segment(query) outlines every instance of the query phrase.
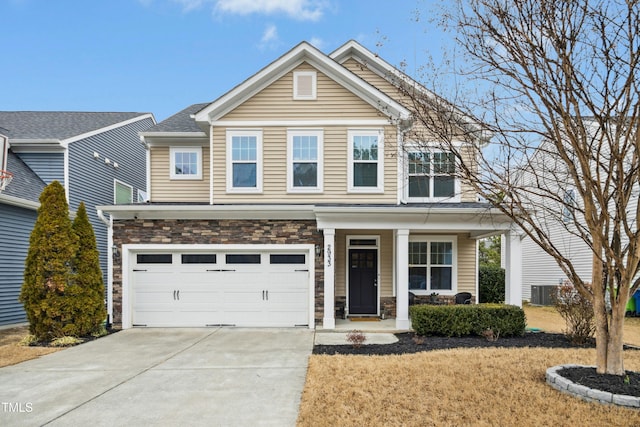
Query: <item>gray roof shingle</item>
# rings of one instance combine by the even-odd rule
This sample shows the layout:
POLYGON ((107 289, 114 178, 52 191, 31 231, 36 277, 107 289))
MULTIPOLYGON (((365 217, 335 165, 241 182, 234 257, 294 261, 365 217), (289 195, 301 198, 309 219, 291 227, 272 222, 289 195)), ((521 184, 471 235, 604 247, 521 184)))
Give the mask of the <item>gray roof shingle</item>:
POLYGON ((13 174, 13 179, 1 194, 16 197, 27 200, 37 202, 39 201, 39 197, 46 185, 33 170, 32 170, 18 157, 9 149, 7 159, 7 170, 13 174))
POLYGON ((5 135, 12 139, 28 139, 41 140, 46 139, 63 140, 141 116, 150 113, 124 112, 67 112, 45 111, 0 111, 0 126, 8 131, 5 135))
POLYGON ((194 104, 171 116, 159 123, 146 130, 145 132, 203 132, 190 115, 197 113, 211 103, 200 103, 198 104, 194 104))

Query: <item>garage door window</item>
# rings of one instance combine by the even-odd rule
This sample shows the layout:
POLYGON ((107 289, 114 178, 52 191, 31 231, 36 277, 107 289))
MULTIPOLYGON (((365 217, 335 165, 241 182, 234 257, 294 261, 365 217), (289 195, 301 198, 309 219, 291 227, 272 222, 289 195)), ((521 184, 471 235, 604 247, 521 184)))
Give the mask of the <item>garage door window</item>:
POLYGON ((260 254, 227 254, 226 257, 226 264, 261 264, 261 259, 260 254))
POLYGON ((217 262, 217 258, 216 254, 182 254, 181 259, 183 264, 214 264, 217 262))
POLYGON ((270 254, 270 264, 306 264, 306 259, 304 254, 270 254))
POLYGON ((172 254, 137 254, 137 264, 172 264, 172 254))

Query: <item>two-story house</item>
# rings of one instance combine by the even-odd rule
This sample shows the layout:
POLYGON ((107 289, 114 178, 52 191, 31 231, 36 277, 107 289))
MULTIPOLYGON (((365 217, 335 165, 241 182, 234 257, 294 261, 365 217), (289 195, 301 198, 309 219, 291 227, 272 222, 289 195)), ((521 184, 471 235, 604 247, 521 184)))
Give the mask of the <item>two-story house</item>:
POLYGON ((328 56, 304 41, 212 103, 195 104, 140 134, 147 148, 149 203, 132 206, 98 206, 112 220, 112 240, 117 249, 110 292, 115 326, 203 326, 207 325, 282 326, 335 327, 337 306, 344 306, 348 316, 395 317, 398 329, 409 328, 409 294, 451 296, 465 291, 477 296, 477 239, 494 234, 508 234, 508 302, 520 305, 520 238, 512 232, 510 221, 477 199, 474 193, 454 176, 453 156, 404 138, 413 124, 412 113, 393 84, 397 69, 352 40, 328 56))
POLYGON ((107 284, 110 275, 111 247, 105 222, 97 216, 94 206, 104 204, 131 203, 146 196, 146 151, 137 134, 156 124, 153 115, 145 113, 94 112, 62 112, 0 111, 0 169, 8 171, 13 178, 0 193, 0 325, 21 323, 27 320, 22 305, 18 300, 23 280, 24 263, 29 245, 29 237, 36 220, 40 194, 46 185, 57 179, 64 187, 71 210, 75 211, 82 200, 85 204, 96 236, 104 280, 107 284))

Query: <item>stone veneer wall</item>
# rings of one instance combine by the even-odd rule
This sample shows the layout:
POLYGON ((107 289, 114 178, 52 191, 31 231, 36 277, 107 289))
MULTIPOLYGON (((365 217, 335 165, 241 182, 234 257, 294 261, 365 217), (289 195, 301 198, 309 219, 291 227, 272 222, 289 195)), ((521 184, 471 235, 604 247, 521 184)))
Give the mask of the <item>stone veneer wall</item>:
MULTIPOLYGON (((134 220, 113 220, 113 243, 119 248, 124 244, 313 244, 323 247, 323 235, 316 227, 316 221, 295 220, 147 220, 138 219, 134 220)), ((122 266, 120 262, 114 262, 113 281, 113 323, 115 327, 121 327, 122 317, 122 266)), ((323 259, 315 257, 315 321, 321 320, 323 316, 324 282, 323 259)))

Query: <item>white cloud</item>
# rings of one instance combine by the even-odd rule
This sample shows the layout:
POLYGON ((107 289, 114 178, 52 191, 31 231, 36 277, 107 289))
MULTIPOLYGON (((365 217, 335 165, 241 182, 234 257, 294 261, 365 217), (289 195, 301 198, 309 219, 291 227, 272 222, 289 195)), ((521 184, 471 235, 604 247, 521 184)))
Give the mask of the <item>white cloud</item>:
POLYGON ((312 37, 309 41, 309 43, 318 49, 322 51, 324 47, 325 43, 321 38, 317 37, 312 37))
MULTIPOLYGON (((242 15, 257 14, 264 14, 268 15, 284 13, 290 17, 299 20, 317 21, 323 16, 325 5, 324 0, 216 0, 215 10, 220 13, 225 13, 242 15)), ((199 0, 179 0, 182 2, 196 2, 199 0)))
POLYGON ((261 48, 274 47, 277 43, 279 38, 278 37, 277 27, 272 24, 267 26, 264 32, 259 45, 261 48))

